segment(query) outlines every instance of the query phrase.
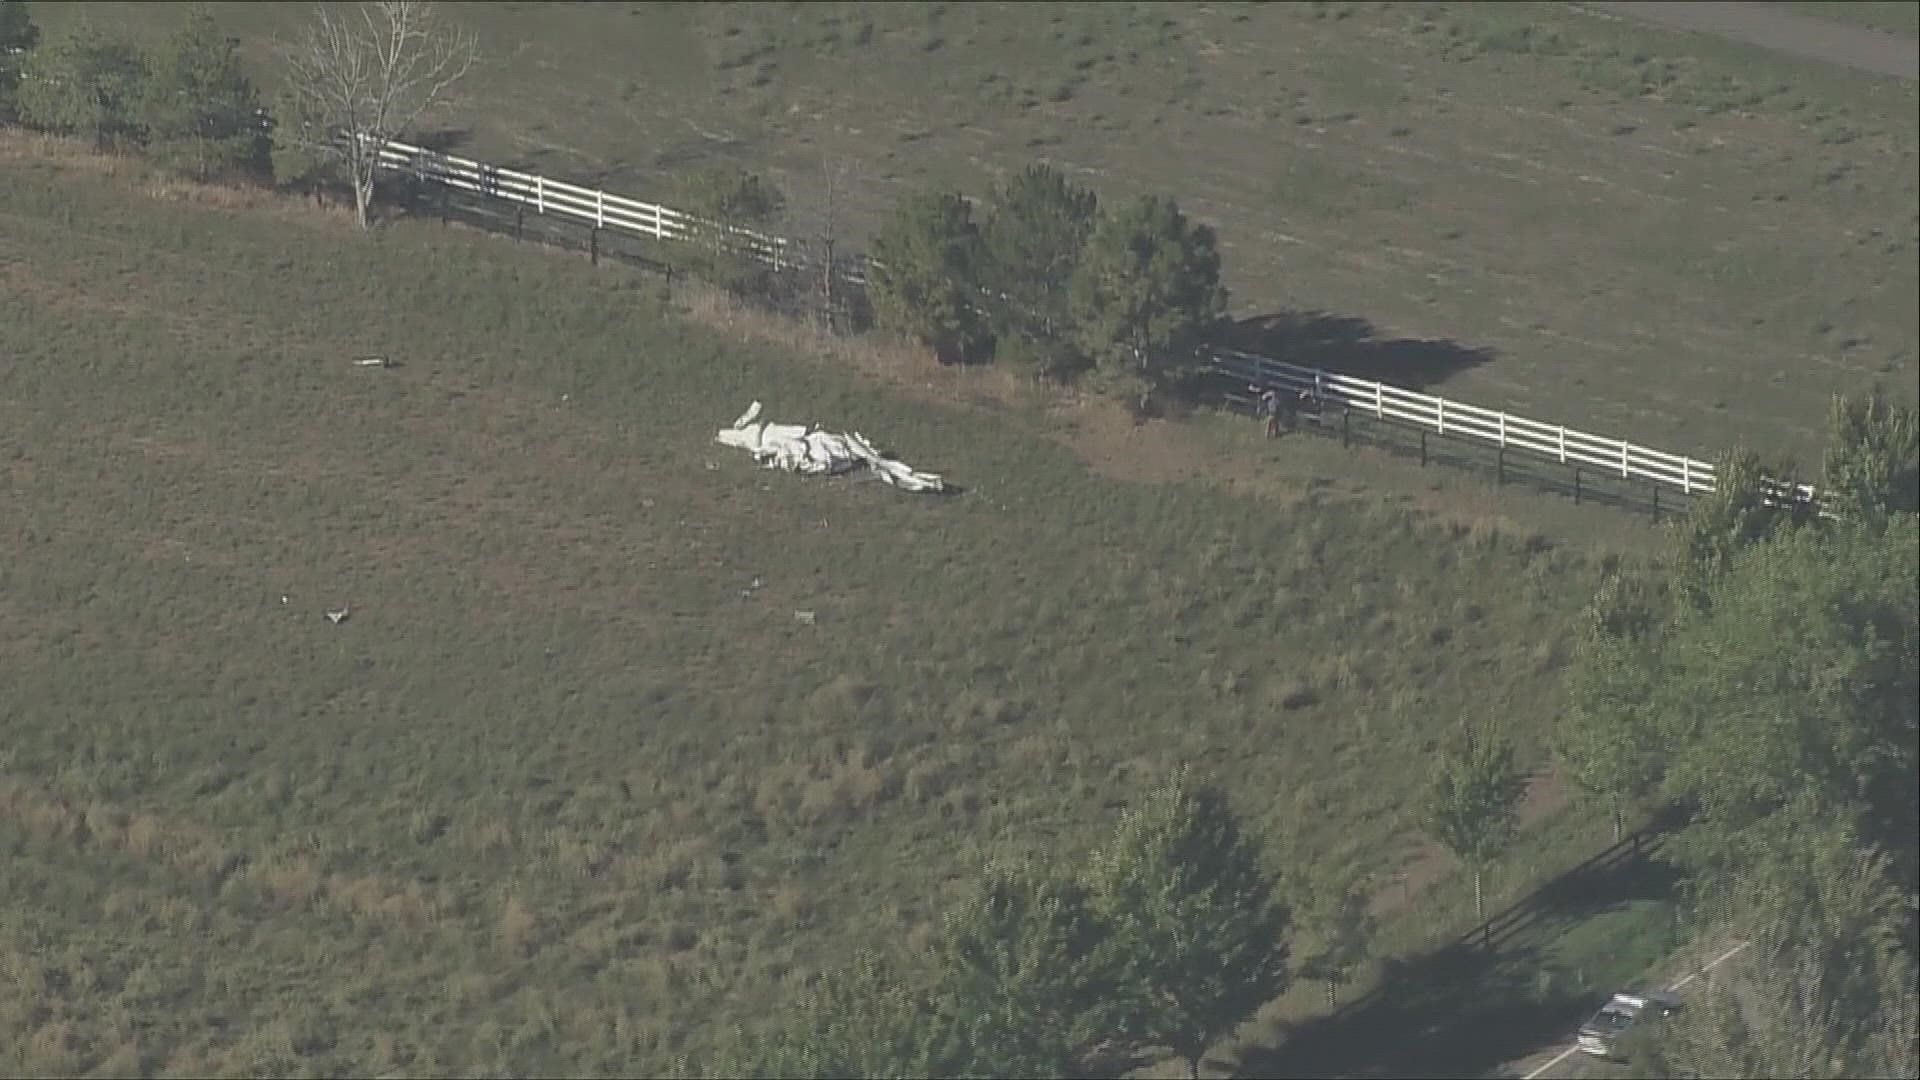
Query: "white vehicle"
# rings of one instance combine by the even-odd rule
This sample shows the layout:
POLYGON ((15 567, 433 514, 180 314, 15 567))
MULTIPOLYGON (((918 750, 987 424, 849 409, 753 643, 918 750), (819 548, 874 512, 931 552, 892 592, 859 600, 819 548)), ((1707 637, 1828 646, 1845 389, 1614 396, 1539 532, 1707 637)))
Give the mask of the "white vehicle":
POLYGON ((1619 1039, 1631 1028, 1644 1020, 1663 1018, 1681 1009, 1681 1000, 1668 993, 1650 992, 1645 994, 1617 993, 1579 1030, 1577 1046, 1580 1051, 1596 1057, 1617 1060, 1619 1039))

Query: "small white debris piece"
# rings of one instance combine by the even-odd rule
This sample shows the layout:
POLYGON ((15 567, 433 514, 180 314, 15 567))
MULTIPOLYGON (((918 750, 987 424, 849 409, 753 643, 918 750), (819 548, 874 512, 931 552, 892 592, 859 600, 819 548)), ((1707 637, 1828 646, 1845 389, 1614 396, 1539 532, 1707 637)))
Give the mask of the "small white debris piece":
POLYGON ((280 601, 283 606, 289 604, 289 597, 285 594, 283 594, 280 599, 280 601))
POLYGON ((325 612, 325 616, 332 624, 339 625, 348 619, 350 614, 350 606, 344 606, 340 609, 336 610, 332 610, 325 612))
POLYGON ((390 358, 384 355, 357 357, 353 362, 355 366, 387 368, 393 366, 390 358))
POLYGON ((794 610, 794 618, 800 623, 806 625, 814 625, 816 621, 816 613, 811 610, 794 610))
POLYGON ((920 472, 901 462, 883 457, 861 433, 831 433, 807 425, 756 423, 762 405, 756 399, 731 427, 717 431, 715 442, 746 450, 767 467, 811 475, 833 475, 847 472, 864 464, 890 485, 914 492, 945 491, 944 480, 937 474, 920 472))

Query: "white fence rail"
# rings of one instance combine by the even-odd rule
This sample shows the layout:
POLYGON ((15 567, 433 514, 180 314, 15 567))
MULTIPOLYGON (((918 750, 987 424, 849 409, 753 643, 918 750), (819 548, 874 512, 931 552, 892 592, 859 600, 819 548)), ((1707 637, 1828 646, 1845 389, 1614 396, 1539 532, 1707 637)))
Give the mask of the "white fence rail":
MULTIPOLYGON (((1320 369, 1291 364, 1256 354, 1217 348, 1206 351, 1210 368, 1262 386, 1316 390, 1324 401, 1374 417, 1564 465, 1597 469, 1625 480, 1642 480, 1692 496, 1715 491, 1715 470, 1712 463, 1320 369)), ((745 229, 720 226, 681 211, 393 141, 381 148, 378 165, 387 170, 598 228, 667 241, 687 241, 720 232, 739 249, 778 269, 806 267, 807 259, 789 240, 745 229)), ((1810 485, 1771 484, 1773 502, 1817 504, 1817 493, 1810 485)), ((845 279, 864 286, 869 259, 856 257, 838 270, 845 279)))
MULTIPOLYGON (((496 199, 581 224, 663 241, 688 241, 723 233, 731 245, 779 270, 805 267, 807 261, 788 239, 741 228, 726 227, 674 209, 402 143, 392 142, 380 148, 379 167, 453 189, 496 199)), ((864 259, 855 259, 841 270, 843 276, 857 285, 865 285, 864 259)))
MULTIPOLYGON (((1643 480, 1679 491, 1688 497, 1715 491, 1715 466, 1708 462, 1371 381, 1286 363, 1252 353, 1216 348, 1207 351, 1210 368, 1260 386, 1315 391, 1322 401, 1384 420, 1392 420, 1437 434, 1517 452, 1527 457, 1575 467, 1589 467, 1624 480, 1643 480)), ((1772 499, 1781 502, 1815 503, 1818 495, 1810 485, 1771 484, 1772 499)))

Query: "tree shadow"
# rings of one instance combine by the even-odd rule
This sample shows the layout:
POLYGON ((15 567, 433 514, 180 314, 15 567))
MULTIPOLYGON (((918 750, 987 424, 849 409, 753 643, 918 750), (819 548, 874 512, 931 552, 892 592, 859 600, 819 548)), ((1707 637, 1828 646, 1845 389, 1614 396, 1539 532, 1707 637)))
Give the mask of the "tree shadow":
POLYGON ((1294 1077, 1485 1076, 1501 1066, 1567 1037, 1613 987, 1586 986, 1557 967, 1540 946, 1578 923, 1639 900, 1673 898, 1680 878, 1675 866, 1653 856, 1654 846, 1675 821, 1667 814, 1653 826, 1557 878, 1453 941, 1425 953, 1385 961, 1376 988, 1330 1013, 1291 1028, 1277 1047, 1247 1048, 1241 1056, 1237 1075, 1277 1078, 1294 1077))
POLYGON ((1372 324, 1364 318, 1309 310, 1255 316, 1233 322, 1218 341, 1222 346, 1298 365, 1323 368, 1337 373, 1417 390, 1437 385, 1458 372, 1492 361, 1496 355, 1493 349, 1466 345, 1443 339, 1382 338, 1372 324))

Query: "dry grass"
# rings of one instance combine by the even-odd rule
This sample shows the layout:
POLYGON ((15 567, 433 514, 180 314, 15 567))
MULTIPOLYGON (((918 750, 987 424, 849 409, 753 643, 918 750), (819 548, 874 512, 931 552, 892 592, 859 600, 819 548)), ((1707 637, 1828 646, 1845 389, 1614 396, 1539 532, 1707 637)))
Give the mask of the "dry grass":
MULTIPOLYGON (((1565 639, 1596 568, 1591 559, 1490 528, 1457 534, 1353 491, 1333 497, 1294 483, 1288 513, 1217 484, 1134 485, 1094 474, 1020 409, 924 402, 875 383, 849 359, 810 363, 773 342, 662 309, 630 280, 435 227, 400 223, 371 242, 345 229, 314 228, 293 260, 274 216, 143 196, 135 179, 18 160, 0 166, 0 231, 23 280, 18 319, 0 323, 0 459, 30 466, 1 592, 0 654, 13 658, 0 808, 8 932, 83 967, 121 966, 106 983, 0 991, 0 1068, 39 1072, 31 1002, 47 998, 101 1059, 130 1045, 114 1010, 161 1018, 131 1052, 174 1071, 637 1073, 783 1001, 786 981, 864 944, 908 941, 988 857, 1073 858, 1103 832, 1103 813, 1178 760, 1199 761, 1293 857, 1350 856, 1394 868, 1431 737, 1449 720, 1501 700, 1531 758, 1559 687, 1535 643, 1565 639), (773 476, 713 449, 710 436, 749 396, 862 429, 969 486, 959 499, 910 499, 877 485, 773 476), (1410 611, 1450 612, 1474 604, 1443 643, 1410 611), (345 360, 372 347, 394 351, 402 367, 366 373, 345 360), (318 612, 346 598, 356 614, 334 628, 318 612), (1296 679, 1315 700, 1287 710, 1296 679)), ((1458 918, 1448 898, 1410 938, 1458 918)))

